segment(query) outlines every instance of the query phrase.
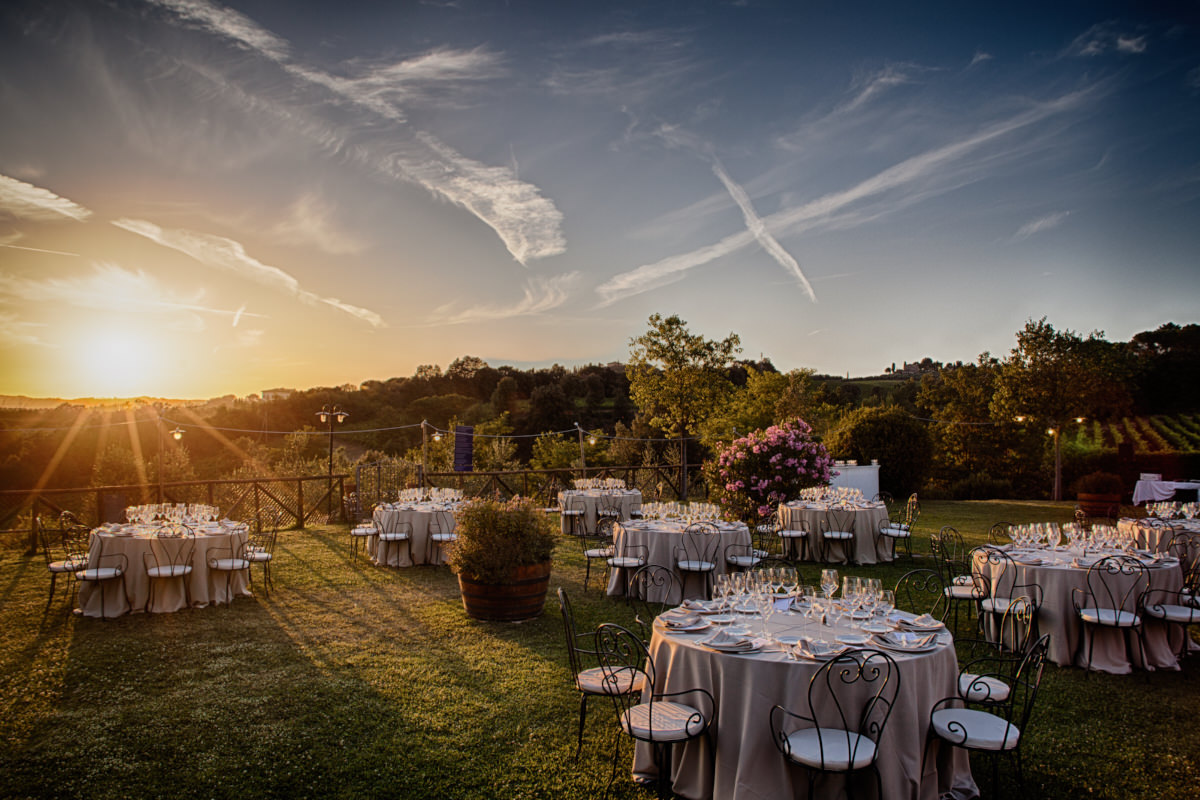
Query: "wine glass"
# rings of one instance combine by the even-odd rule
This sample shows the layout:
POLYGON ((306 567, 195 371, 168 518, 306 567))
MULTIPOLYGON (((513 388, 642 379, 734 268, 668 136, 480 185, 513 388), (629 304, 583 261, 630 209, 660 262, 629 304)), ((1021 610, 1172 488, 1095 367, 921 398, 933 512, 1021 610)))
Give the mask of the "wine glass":
POLYGON ((830 599, 838 587, 838 573, 836 569, 823 569, 821 573, 820 584, 823 593, 826 599, 830 599))
POLYGON ((875 606, 875 613, 880 616, 886 619, 895 607, 894 591, 884 589, 879 592, 875 606))

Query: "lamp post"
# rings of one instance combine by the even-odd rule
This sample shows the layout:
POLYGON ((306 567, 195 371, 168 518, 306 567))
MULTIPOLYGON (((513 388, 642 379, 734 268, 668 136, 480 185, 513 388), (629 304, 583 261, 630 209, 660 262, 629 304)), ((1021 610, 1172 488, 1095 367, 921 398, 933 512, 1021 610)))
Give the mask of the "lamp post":
POLYGON ((335 405, 324 405, 317 415, 321 423, 328 425, 329 443, 328 468, 328 519, 332 521, 333 463, 333 434, 335 422, 340 424, 350 415, 335 405))
POLYGON ((582 471, 583 469, 582 477, 586 479, 586 460, 584 446, 584 433, 578 422, 575 422, 574 424, 578 434, 581 463, 582 471))
MULTIPOLYGON (((163 433, 164 429, 163 418, 158 412, 156 424, 158 445, 157 450, 158 494, 157 502, 162 503, 164 499, 164 463, 163 459, 164 439, 163 433)), ((175 441, 180 441, 185 431, 178 426, 170 432, 175 441)))
MULTIPOLYGON (((1053 437, 1054 465, 1054 474, 1052 494, 1052 500, 1057 501, 1062 500, 1062 473, 1061 438, 1063 425, 1067 423, 1056 420, 1050 420, 1046 433, 1053 437)), ((1014 420, 1019 423, 1023 423, 1030 419, 1027 415, 1017 415, 1014 420)), ((1072 421, 1081 425, 1085 420, 1084 416, 1074 417, 1072 421)))

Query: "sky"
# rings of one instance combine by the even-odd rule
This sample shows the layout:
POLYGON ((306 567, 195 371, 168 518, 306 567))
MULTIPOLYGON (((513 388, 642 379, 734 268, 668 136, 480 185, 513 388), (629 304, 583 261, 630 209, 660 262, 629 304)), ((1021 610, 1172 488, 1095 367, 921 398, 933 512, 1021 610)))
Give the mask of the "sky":
POLYGON ((523 368, 623 361, 652 313, 680 315, 692 331, 716 340, 737 332, 746 357, 829 374, 870 375, 928 356, 946 362, 1007 353, 1027 319, 1120 341, 1165 322, 1200 322, 1200 7, 1195 3, 1051 3, 601 2, 280 2, 276 0, 8 0, 0 15, 0 395, 203 397, 383 380, 466 355, 523 368))

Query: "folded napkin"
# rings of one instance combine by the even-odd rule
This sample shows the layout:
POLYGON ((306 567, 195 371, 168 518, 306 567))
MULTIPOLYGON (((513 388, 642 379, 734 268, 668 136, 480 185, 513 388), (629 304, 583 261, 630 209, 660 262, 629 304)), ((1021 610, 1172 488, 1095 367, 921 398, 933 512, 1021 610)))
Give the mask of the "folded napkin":
POLYGON ((823 659, 832 658, 849 649, 845 644, 825 642, 801 638, 796 644, 793 652, 799 657, 810 659, 823 659))
POLYGON ((901 620, 902 623, 911 625, 915 627, 941 627, 943 623, 928 613, 925 613, 910 620, 901 620))
POLYGON ((694 611, 706 611, 711 609, 711 604, 705 601, 689 599, 682 603, 681 608, 694 611))
POLYGON ((876 635, 878 639, 886 644, 896 647, 907 649, 923 649, 935 643, 938 635, 934 633, 922 635, 906 631, 892 631, 887 633, 876 635))
POLYGON ((695 626, 701 624, 701 618, 696 614, 674 610, 676 611, 666 612, 660 617, 667 628, 686 628, 695 626))
POLYGON ((755 647, 755 641, 742 634, 733 634, 723 629, 707 639, 704 640, 700 643, 711 647, 723 649, 751 649, 755 647))

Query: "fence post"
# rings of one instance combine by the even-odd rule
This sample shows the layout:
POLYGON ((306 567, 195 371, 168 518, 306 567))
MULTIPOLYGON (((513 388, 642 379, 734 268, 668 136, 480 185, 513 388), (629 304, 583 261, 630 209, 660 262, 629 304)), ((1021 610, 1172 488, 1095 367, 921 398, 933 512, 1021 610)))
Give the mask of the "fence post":
POLYGON ((303 478, 297 478, 298 487, 297 488, 297 497, 298 507, 296 516, 298 521, 298 528, 304 529, 305 525, 304 500, 303 483, 303 478))

